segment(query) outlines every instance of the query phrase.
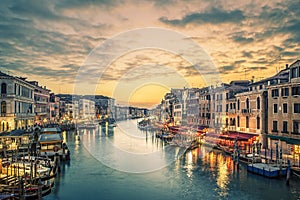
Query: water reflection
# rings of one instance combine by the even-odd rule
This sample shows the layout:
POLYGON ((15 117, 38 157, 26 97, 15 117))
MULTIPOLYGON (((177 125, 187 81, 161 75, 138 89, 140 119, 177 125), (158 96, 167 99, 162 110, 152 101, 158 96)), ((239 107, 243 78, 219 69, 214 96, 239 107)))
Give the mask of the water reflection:
MULTIPOLYGON (((232 159, 228 156, 223 155, 222 153, 213 151, 209 148, 207 148, 202 146, 198 148, 190 151, 187 151, 183 158, 183 163, 181 167, 185 170, 186 175, 192 183, 195 176, 196 178, 201 168, 205 171, 210 172, 211 176, 216 180, 215 182, 216 186, 215 191, 217 195, 218 193, 218 198, 224 198, 228 197, 229 186, 230 182, 230 176, 234 173, 233 168, 233 163, 232 159)), ((175 163, 175 170, 179 169, 179 164, 175 163)))
POLYGON ((227 185, 228 185, 230 169, 231 161, 229 157, 225 157, 220 154, 218 156, 217 154, 218 172, 218 173, 216 178, 218 187, 220 188, 219 194, 221 197, 225 197, 228 193, 227 192, 228 188, 227 185))
POLYGON ((139 138, 128 139, 128 137, 123 137, 124 134, 115 127, 113 135, 107 136, 105 130, 100 127, 94 131, 80 131, 81 139, 80 144, 75 144, 75 135, 67 133, 67 137, 68 145, 71 151, 71 166, 64 169, 64 174, 59 175, 55 184, 54 192, 45 198, 50 200, 63 199, 83 199, 92 194, 95 198, 108 199, 139 199, 147 200, 160 199, 232 199, 236 200, 245 199, 300 199, 300 185, 299 181, 292 179, 289 187, 286 187, 284 180, 270 180, 263 177, 247 173, 245 166, 241 165, 238 171, 236 170, 230 157, 225 155, 220 152, 201 146, 200 148, 189 151, 181 157, 181 148, 173 148, 173 152, 166 152, 168 149, 161 141, 145 132, 134 133, 144 136, 144 141, 137 139, 139 138), (114 160, 118 163, 121 158, 130 167, 137 165, 145 167, 156 160, 147 157, 143 160, 133 160, 110 148, 115 143, 114 138, 121 140, 127 138, 127 142, 134 146, 135 139, 145 146, 150 145, 148 151, 165 150, 158 156, 165 162, 172 160, 172 162, 164 168, 150 173, 138 174, 124 173, 107 167, 93 157, 97 155, 107 159, 114 160), (87 146, 94 148, 94 152, 87 151, 87 146), (103 146, 105 151, 101 153, 103 146))
POLYGON ((111 168, 123 171, 134 173, 148 172, 160 169, 170 164, 184 153, 184 149, 178 149, 178 147, 174 147, 167 145, 162 141, 154 136, 155 133, 145 132, 138 130, 136 124, 126 122, 120 122, 117 127, 101 126, 96 128, 99 130, 84 130, 82 133, 82 144, 89 152, 94 157, 102 163, 111 168), (128 134, 129 131, 135 134, 128 134), (96 135, 94 131, 99 132, 96 135), (125 126, 127 130, 124 130, 125 126), (150 139, 153 142, 149 142, 150 139))
POLYGON ((185 155, 187 156, 185 168, 187 169, 187 176, 190 178, 192 178, 194 165, 193 160, 193 156, 192 151, 189 152, 185 155))

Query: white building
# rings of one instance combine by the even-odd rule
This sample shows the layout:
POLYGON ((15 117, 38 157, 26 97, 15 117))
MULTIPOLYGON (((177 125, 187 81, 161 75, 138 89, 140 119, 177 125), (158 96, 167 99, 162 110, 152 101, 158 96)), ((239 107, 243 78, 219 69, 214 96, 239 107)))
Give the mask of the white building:
POLYGON ((79 109, 79 118, 82 119, 86 119, 86 120, 90 119, 94 119, 96 114, 95 109, 95 102, 91 100, 85 99, 81 99, 80 98, 78 107, 79 109))
POLYGON ((15 77, 8 75, 4 73, 0 72, 1 99, 0 118, 0 131, 4 131, 16 129, 21 128, 25 128, 34 124, 34 115, 35 117, 34 108, 34 86, 27 82, 25 78, 15 77))

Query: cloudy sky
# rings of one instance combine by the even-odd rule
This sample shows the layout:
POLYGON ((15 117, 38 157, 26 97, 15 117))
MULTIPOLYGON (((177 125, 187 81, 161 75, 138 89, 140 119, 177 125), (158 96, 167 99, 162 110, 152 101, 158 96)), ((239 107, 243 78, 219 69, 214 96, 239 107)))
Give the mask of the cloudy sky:
POLYGON ((160 0, 154 1, 122 0, 118 1, 108 0, 55 0, 51 1, 29 0, 20 1, 8 0, 2 0, 0 7, 0 70, 13 75, 26 77, 30 80, 37 80, 41 85, 45 85, 56 93, 76 93, 76 86, 82 82, 87 82, 80 86, 80 93, 99 93, 114 97, 120 103, 149 106, 159 102, 163 94, 172 87, 201 87, 207 85, 230 81, 236 79, 252 79, 257 80, 274 74, 285 66, 300 58, 300 1, 294 0, 245 0, 241 1, 219 0, 160 0), (208 74, 214 74, 222 79, 213 81, 208 74), (152 33, 149 27, 158 29, 160 33, 152 33), (184 38, 179 38, 176 34, 180 34, 184 38), (135 30, 146 29, 140 32, 135 30))

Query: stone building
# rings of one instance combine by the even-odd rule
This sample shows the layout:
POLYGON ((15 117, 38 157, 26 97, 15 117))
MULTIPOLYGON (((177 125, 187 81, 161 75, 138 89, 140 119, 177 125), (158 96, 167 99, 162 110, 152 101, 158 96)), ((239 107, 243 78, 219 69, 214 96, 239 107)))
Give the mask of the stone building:
POLYGON ((37 81, 30 81, 28 82, 34 86, 34 101, 35 119, 35 123, 40 124, 44 123, 48 123, 50 120, 50 90, 46 88, 46 86, 43 87, 39 85, 37 81))
POLYGON ((213 123, 212 112, 212 106, 211 97, 212 87, 206 87, 204 88, 198 89, 199 97, 199 125, 204 126, 211 126, 213 123))
POLYGON ((26 128, 34 124, 34 115, 35 117, 34 108, 34 86, 27 82, 25 78, 11 76, 0 71, 1 100, 0 115, 0 131, 9 131, 15 129, 26 128))
POLYGON ((85 120, 90 120, 95 118, 96 117, 95 106, 95 102, 91 100, 87 99, 79 99, 78 107, 79 109, 79 118, 85 120))
POLYGON ((213 125, 217 133, 218 132, 224 132, 228 131, 230 126, 230 129, 234 129, 235 124, 234 126, 236 120, 235 117, 236 101, 235 103, 236 94, 246 91, 250 82, 245 80, 242 80, 238 81, 232 81, 228 84, 222 83, 222 85, 214 89, 212 94, 212 98, 214 105, 214 113, 212 113, 214 121, 214 125, 213 125))
POLYGON ((118 120, 124 120, 129 119, 129 107, 127 106, 122 106, 119 105, 115 106, 115 118, 113 119, 118 120))
POLYGON ((171 92, 172 93, 167 93, 164 97, 161 102, 161 122, 166 123, 174 123, 174 103, 176 100, 175 95, 171 92))
POLYGON ((51 122, 59 122, 59 110, 60 98, 53 93, 50 93, 50 97, 49 104, 50 115, 49 117, 51 122))
MULTIPOLYGON (((266 131, 265 121, 266 117, 264 114, 266 110, 267 91, 260 89, 256 89, 251 91, 240 93, 236 95, 236 131, 258 135, 259 137, 259 142, 265 145, 266 145, 265 137, 263 135, 266 131)), ((253 85, 250 87, 254 87, 253 85)))
POLYGON ((292 64, 288 67, 280 72, 275 78, 278 78, 272 81, 277 84, 271 84, 267 87, 268 91, 268 139, 269 148, 276 149, 276 144, 282 149, 283 153, 293 155, 299 158, 299 150, 294 155, 294 151, 297 149, 300 150, 300 72, 300 60, 298 60, 292 64), (280 73, 282 78, 284 73, 286 79, 278 79, 280 73))
POLYGON ((186 110, 187 116, 187 123, 190 127, 191 126, 199 125, 200 118, 199 107, 199 94, 198 89, 194 88, 190 88, 188 89, 187 90, 186 110))

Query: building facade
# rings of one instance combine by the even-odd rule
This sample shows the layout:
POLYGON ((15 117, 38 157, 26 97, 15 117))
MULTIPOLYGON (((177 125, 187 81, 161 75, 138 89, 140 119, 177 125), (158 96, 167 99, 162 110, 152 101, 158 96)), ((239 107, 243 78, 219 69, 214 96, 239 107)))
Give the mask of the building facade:
POLYGON ((300 61, 298 60, 284 70, 286 74, 288 71, 287 81, 277 80, 276 84, 270 85, 267 87, 268 91, 268 142, 269 147, 275 151, 277 144, 284 154, 290 154, 299 159, 300 141, 300 73, 300 61))
POLYGON ((50 117, 50 122, 59 122, 59 109, 60 111, 59 106, 60 98, 53 93, 51 93, 50 96, 49 106, 50 114, 49 119, 50 117))
POLYGON ((194 88, 190 88, 188 89, 187 90, 186 110, 187 116, 187 123, 190 127, 191 126, 199 125, 200 118, 199 107, 199 93, 198 89, 194 88))
POLYGON ((39 86, 37 81, 30 81, 28 82, 34 86, 34 98, 35 104, 34 102, 35 118, 35 123, 39 124, 48 123, 50 120, 50 90, 45 87, 47 86, 41 87, 43 86, 39 86))
POLYGON ((80 99, 78 104, 79 112, 79 118, 85 120, 90 120, 95 119, 96 114, 95 109, 95 102, 91 100, 87 99, 80 99))
POLYGON ((129 107, 125 106, 121 106, 117 105, 116 107, 115 105, 115 118, 113 119, 118 120, 125 120, 129 118, 129 107))
POLYGON ((164 97, 161 102, 161 122, 170 124, 174 124, 174 104, 176 97, 175 99, 175 95, 171 92, 172 93, 167 93, 164 97))
POLYGON ((230 130, 235 130, 237 118, 237 112, 236 107, 237 103, 236 96, 239 93, 241 93, 248 90, 248 86, 250 82, 246 80, 241 80, 239 81, 232 81, 228 84, 224 83, 221 86, 214 89, 212 95, 213 102, 214 112, 211 113, 214 120, 213 128, 214 127, 216 131, 216 132, 223 133, 221 132, 226 132, 230 130))
POLYGON ((0 131, 9 131, 15 129, 27 128, 30 126, 34 125, 34 115, 35 117, 34 108, 34 86, 28 83, 25 78, 11 76, 4 73, 0 72, 1 99, 0 118, 0 131))
POLYGON ((235 117, 236 125, 236 131, 258 135, 259 140, 256 142, 264 144, 263 145, 264 148, 266 145, 265 137, 262 135, 267 132, 266 131, 265 123, 266 117, 264 114, 266 110, 266 91, 264 90, 253 90, 255 91, 250 91, 237 94, 236 97, 236 119, 235 117))
POLYGON ((199 125, 206 126, 210 126, 213 124, 212 121, 212 113, 211 115, 212 109, 211 111, 212 106, 211 97, 212 87, 206 87, 198 90, 199 96, 199 125))

